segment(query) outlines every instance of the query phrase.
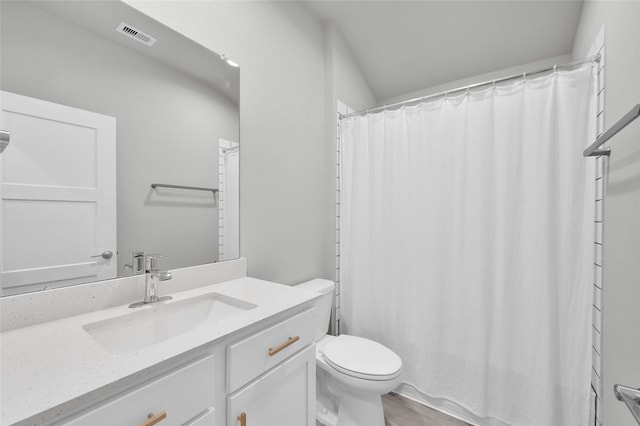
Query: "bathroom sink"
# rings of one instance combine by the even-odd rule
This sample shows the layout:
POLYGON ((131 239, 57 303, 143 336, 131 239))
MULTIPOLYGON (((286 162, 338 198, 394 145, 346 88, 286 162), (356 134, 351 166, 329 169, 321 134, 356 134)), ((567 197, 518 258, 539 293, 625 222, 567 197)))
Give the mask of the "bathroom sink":
POLYGON ((211 293, 197 297, 166 303, 158 303, 143 307, 124 315, 84 325, 83 329, 108 352, 118 355, 125 354, 148 347, 163 341, 185 334, 206 323, 213 325, 221 321, 231 318, 257 306, 250 303, 217 293, 211 293))

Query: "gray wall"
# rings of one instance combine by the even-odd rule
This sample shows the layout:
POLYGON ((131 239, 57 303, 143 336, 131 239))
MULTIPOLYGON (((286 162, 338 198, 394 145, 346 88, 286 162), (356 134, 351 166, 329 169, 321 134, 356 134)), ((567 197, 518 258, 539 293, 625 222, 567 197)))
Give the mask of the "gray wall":
POLYGON ((337 189, 339 181, 337 177, 338 170, 337 141, 338 130, 337 105, 339 101, 358 111, 375 105, 375 98, 352 53, 339 31, 329 24, 325 24, 324 35, 325 63, 325 117, 326 129, 325 156, 327 165, 326 184, 330 196, 328 201, 333 208, 326 212, 326 233, 329 249, 325 253, 325 276, 332 277, 336 282, 336 289, 335 310, 332 314, 330 332, 336 335, 339 331, 341 285, 339 269, 340 259, 339 229, 340 221, 336 216, 340 211, 337 189))
POLYGON ((330 169, 326 158, 323 35, 322 24, 306 10, 306 5, 296 2, 148 2, 126 0, 134 7, 211 49, 226 55, 241 65, 241 242, 241 255, 248 259, 248 275, 289 284, 317 277, 331 278, 325 265, 326 254, 334 250, 333 236, 326 233, 328 212, 334 209, 332 194, 327 186, 327 174, 330 169))
POLYGON ((62 25, 60 19, 20 2, 3 2, 3 11, 12 13, 3 13, 2 30, 2 89, 37 98, 117 117, 117 181, 119 274, 133 249, 162 253, 168 256, 160 265, 170 268, 217 261, 218 213, 211 193, 195 193, 175 192, 173 196, 161 196, 149 188, 151 182, 217 187, 218 177, 218 138, 238 141, 239 121, 237 106, 203 84, 165 65, 137 54, 117 44, 72 25, 62 25))
MULTIPOLYGON (((612 153, 609 163, 609 175, 605 195, 604 218, 604 273, 602 287, 602 382, 603 396, 602 419, 605 426, 615 426, 636 425, 624 404, 616 400, 612 390, 615 383, 636 387, 640 386, 640 271, 640 119, 633 123, 611 141, 612 153)), ((640 2, 600 1, 596 2, 586 1, 584 6, 575 42, 573 53, 577 59, 586 56, 601 26, 605 23, 605 56, 606 66, 605 129, 612 125, 640 100, 640 2)))
MULTIPOLYGON (((329 166, 326 178, 326 183, 330 196, 329 203, 336 204, 336 176, 337 152, 336 148, 337 128, 337 102, 341 101, 355 110, 359 110, 374 106, 376 100, 351 51, 339 31, 327 23, 324 30, 325 68, 325 95, 326 103, 325 107, 326 133, 326 162, 329 166)), ((337 236, 336 208, 326 211, 326 230, 329 240, 328 244, 335 248, 325 253, 325 275, 337 280, 335 243, 337 236)))
POLYGON ((325 42, 329 50, 330 57, 326 60, 332 65, 333 83, 332 87, 336 98, 350 107, 355 110, 361 110, 374 106, 376 102, 374 95, 351 51, 345 40, 338 30, 328 25, 325 30, 325 42))

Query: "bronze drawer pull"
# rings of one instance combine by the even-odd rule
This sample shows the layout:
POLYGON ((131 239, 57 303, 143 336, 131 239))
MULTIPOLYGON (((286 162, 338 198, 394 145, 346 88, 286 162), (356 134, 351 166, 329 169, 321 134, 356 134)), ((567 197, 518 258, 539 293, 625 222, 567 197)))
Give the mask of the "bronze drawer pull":
POLYGON ((158 423, 163 420, 167 417, 166 411, 163 411, 156 415, 152 414, 154 413, 149 413, 147 417, 148 419, 141 423, 139 426, 152 426, 158 423))
POLYGON ((291 337, 285 342, 274 349, 273 348, 269 348, 268 352, 269 356, 273 356, 284 349, 296 342, 301 338, 298 336, 294 336, 296 337, 291 337))
POLYGON ((245 412, 242 412, 237 418, 240 422, 240 426, 246 426, 246 418, 247 416, 245 412))

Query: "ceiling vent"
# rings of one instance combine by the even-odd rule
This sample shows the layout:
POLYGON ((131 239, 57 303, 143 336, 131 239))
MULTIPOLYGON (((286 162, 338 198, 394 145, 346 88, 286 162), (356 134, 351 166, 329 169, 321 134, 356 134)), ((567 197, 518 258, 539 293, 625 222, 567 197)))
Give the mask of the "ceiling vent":
POLYGON ((115 30, 130 37, 148 46, 152 46, 156 42, 155 38, 123 22, 121 22, 119 26, 115 30))

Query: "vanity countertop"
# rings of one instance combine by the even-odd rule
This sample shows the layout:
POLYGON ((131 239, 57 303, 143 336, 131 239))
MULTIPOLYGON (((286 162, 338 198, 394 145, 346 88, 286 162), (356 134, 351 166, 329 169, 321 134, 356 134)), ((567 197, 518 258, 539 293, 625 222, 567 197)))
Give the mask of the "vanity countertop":
POLYGON ((124 355, 114 355, 106 351, 83 329, 83 325, 121 316, 132 312, 127 305, 106 309, 6 332, 0 335, 1 355, 1 425, 11 425, 62 405, 160 363, 199 347, 222 339, 226 336, 308 302, 320 296, 296 288, 248 277, 233 280, 172 294, 172 303, 213 292, 245 301, 258 306, 211 326, 200 326, 182 335, 124 355))

